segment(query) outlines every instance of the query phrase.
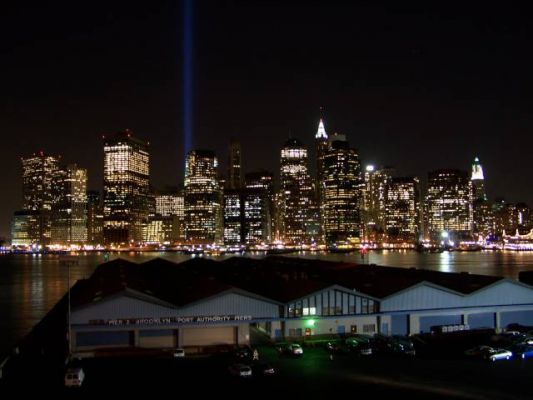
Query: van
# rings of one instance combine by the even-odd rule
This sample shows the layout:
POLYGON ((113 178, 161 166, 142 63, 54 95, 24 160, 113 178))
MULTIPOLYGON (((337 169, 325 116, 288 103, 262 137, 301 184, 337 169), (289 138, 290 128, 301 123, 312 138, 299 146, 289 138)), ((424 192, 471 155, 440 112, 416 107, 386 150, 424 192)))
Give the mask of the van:
POLYGON ((82 368, 68 368, 65 374, 65 386, 68 387, 80 387, 82 384, 84 380, 85 376, 84 372, 82 368))

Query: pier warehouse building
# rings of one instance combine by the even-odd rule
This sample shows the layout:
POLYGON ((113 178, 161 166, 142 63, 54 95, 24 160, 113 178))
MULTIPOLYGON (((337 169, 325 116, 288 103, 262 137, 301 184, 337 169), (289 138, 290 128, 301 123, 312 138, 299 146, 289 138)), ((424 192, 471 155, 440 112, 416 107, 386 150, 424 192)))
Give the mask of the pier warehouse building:
POLYGON ((223 261, 195 258, 179 264, 157 259, 138 264, 119 259, 100 265, 89 279, 78 281, 71 291, 71 310, 72 349, 78 352, 120 347, 145 348, 184 347, 188 352, 202 351, 216 345, 241 345, 250 343, 250 329, 258 329, 273 340, 294 339, 323 334, 415 334, 430 331, 433 327, 492 328, 499 330, 512 323, 533 325, 533 286, 506 278, 462 273, 447 273, 424 270, 330 262, 283 257, 268 257, 261 259, 234 257, 223 261))

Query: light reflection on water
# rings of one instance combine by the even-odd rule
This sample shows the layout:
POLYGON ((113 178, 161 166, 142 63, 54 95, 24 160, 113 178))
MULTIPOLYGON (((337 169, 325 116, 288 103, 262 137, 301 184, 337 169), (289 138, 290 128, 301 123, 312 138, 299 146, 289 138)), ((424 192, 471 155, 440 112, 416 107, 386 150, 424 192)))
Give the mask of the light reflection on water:
MULTIPOLYGON (((57 302, 68 290, 68 268, 62 261, 63 257, 56 255, 34 256, 30 255, 0 255, 0 356, 7 353, 57 302)), ((517 279, 520 271, 533 270, 533 252, 461 252, 419 253, 412 251, 372 251, 362 258, 359 253, 337 254, 314 253, 306 252, 291 254, 286 256, 365 264, 374 264, 408 268, 413 267, 448 272, 465 272, 501 276, 517 279)), ((99 263, 104 262, 103 253, 91 253, 70 257, 76 262, 70 267, 71 275, 71 286, 76 280, 89 277, 99 263)), ((155 257, 161 257, 174 262, 183 262, 191 256, 174 253, 130 253, 121 254, 121 257, 137 262, 142 262, 155 257)), ((225 259, 234 255, 208 257, 215 259, 225 259)), ((262 258, 262 253, 249 255, 254 258, 262 258)), ((118 254, 112 254, 110 259, 118 258, 118 254)))

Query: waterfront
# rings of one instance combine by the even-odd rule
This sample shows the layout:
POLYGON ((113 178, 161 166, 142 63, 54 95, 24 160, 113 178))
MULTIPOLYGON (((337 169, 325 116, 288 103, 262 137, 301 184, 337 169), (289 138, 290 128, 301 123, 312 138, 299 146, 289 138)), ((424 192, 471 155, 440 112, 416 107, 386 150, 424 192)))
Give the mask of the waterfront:
MULTIPOLYGON (((54 305, 67 292, 69 280, 67 266, 70 261, 71 285, 77 280, 90 276, 98 264, 104 262, 104 253, 92 253, 69 256, 49 255, 0 255, 0 344, 0 355, 6 354, 54 305)), ((358 253, 339 254, 297 253, 286 255, 292 257, 319 258, 324 260, 369 263, 399 267, 412 267, 449 272, 466 272, 499 276, 517 279, 519 271, 533 270, 533 252, 464 252, 420 253, 412 251, 376 251, 368 253, 363 261, 358 253)), ((162 257, 174 262, 185 261, 192 256, 176 253, 115 253, 111 254, 110 259, 121 257, 137 262, 142 262, 155 257, 162 257)), ((224 259, 235 255, 213 256, 214 259, 224 259)), ((260 253, 249 255, 253 257, 264 257, 260 253)))

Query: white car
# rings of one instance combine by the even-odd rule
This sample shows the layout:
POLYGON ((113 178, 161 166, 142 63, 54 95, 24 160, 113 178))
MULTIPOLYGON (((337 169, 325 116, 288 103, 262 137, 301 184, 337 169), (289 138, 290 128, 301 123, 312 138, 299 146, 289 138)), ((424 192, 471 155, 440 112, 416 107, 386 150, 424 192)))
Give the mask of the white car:
POLYGON ((487 359, 491 361, 501 360, 505 359, 508 360, 512 358, 513 354, 511 351, 503 349, 493 349, 495 350, 489 352, 487 356, 487 359))
POLYGON ((85 376, 84 372, 82 368, 68 368, 65 374, 65 386, 68 387, 80 387, 82 384, 84 380, 85 376))
POLYGON ((173 350, 173 357, 176 358, 181 358, 185 357, 185 353, 184 349, 180 348, 177 348, 173 350))
POLYGON ((235 376, 244 377, 251 377, 252 375, 252 371, 251 367, 245 364, 237 363, 229 366, 228 369, 230 373, 231 374, 235 376))

